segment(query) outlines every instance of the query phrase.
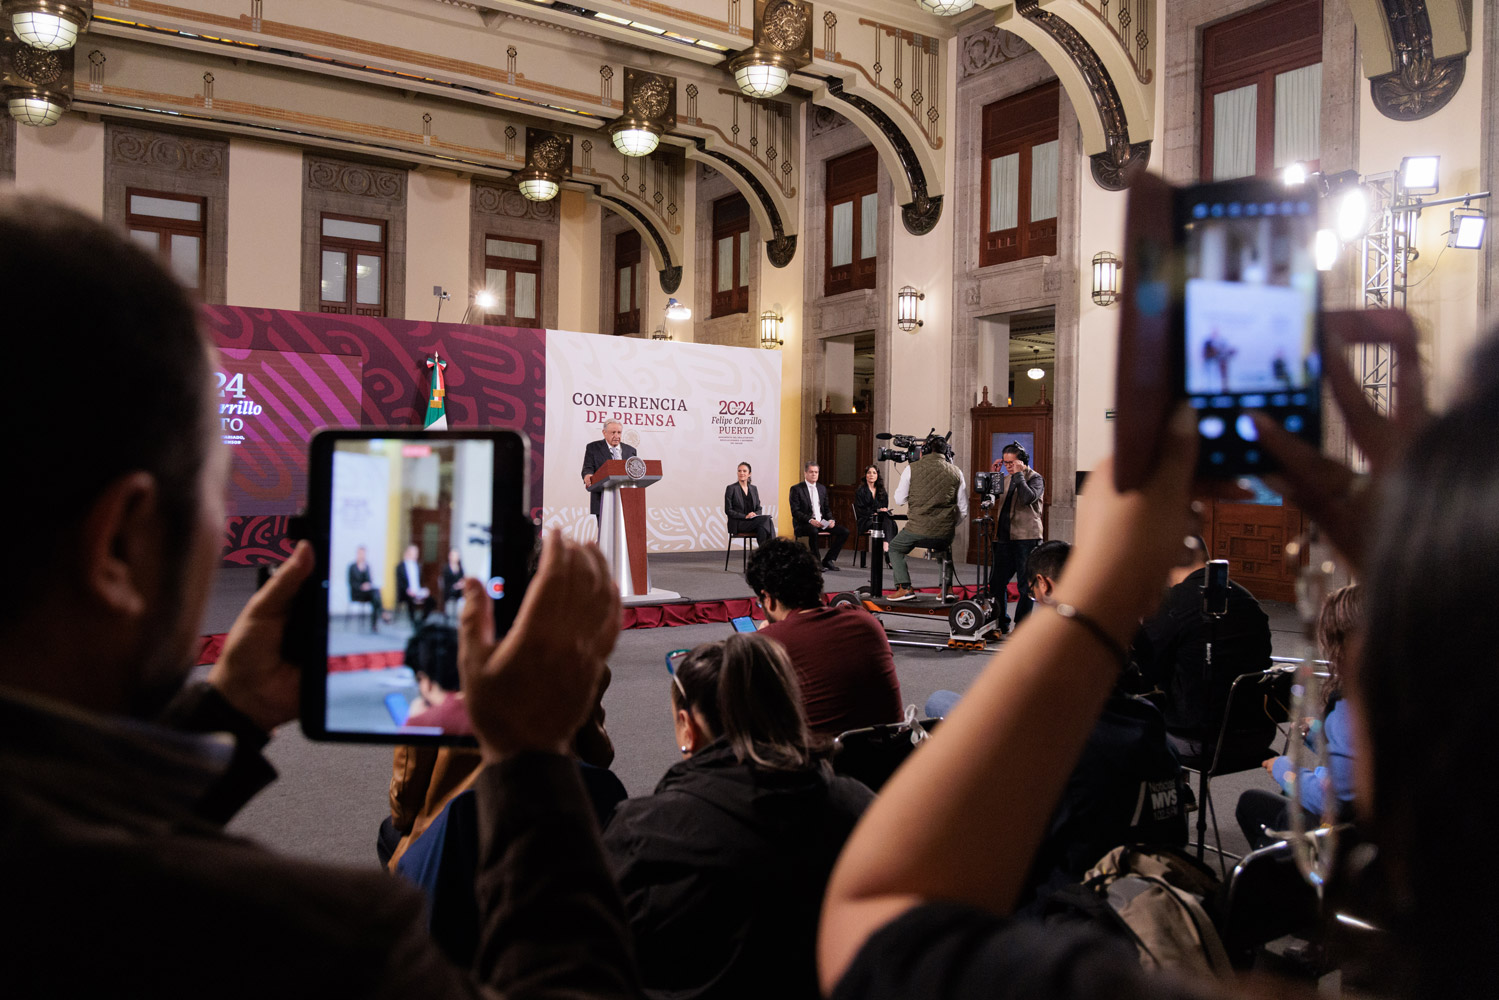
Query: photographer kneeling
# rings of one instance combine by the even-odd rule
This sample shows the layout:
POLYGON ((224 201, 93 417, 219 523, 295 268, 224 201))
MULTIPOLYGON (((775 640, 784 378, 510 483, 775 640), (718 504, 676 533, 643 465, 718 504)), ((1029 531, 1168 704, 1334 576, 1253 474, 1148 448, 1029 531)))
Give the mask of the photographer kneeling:
POLYGON ((948 459, 947 438, 932 433, 923 443, 921 460, 914 460, 903 471, 893 499, 896 504, 908 503, 908 520, 888 548, 897 590, 887 598, 893 602, 914 599, 906 557, 914 548, 923 547, 934 551, 950 548, 959 518, 968 515, 967 487, 963 474, 948 459))

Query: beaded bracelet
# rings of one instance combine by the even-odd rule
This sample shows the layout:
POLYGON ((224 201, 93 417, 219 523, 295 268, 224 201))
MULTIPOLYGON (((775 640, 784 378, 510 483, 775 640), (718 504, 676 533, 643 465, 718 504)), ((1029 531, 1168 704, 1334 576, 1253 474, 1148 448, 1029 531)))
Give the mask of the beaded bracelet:
POLYGON ((1110 635, 1099 623, 1070 604, 1057 602, 1049 604, 1059 616, 1082 626, 1098 640, 1119 662, 1121 669, 1127 668, 1129 661, 1128 652, 1124 645, 1110 635))

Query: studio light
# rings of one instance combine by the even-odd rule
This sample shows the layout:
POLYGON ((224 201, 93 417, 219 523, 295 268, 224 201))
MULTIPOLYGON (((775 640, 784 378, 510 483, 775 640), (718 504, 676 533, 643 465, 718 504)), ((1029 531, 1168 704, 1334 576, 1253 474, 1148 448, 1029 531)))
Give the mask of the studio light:
POLYGON ((68 109, 71 102, 68 96, 41 91, 33 92, 10 91, 7 95, 7 109, 10 116, 22 124, 39 127, 54 125, 68 109))
POLYGON ((760 346, 765 349, 779 349, 784 343, 779 334, 782 317, 772 311, 768 310, 761 313, 760 318, 760 346))
POLYGON ((918 4, 923 10, 938 16, 952 16, 963 13, 973 7, 975 0, 918 0, 918 4))
POLYGON ((1435 195, 1439 189, 1439 156, 1408 156, 1402 159, 1400 170, 1401 184, 1406 193, 1412 195, 1435 195))
POLYGON ((924 295, 912 286, 906 285, 899 290, 897 298, 897 325, 902 331, 909 332, 923 325, 923 321, 918 316, 918 303, 924 299, 924 295))
POLYGON ((614 147, 625 156, 638 157, 648 155, 656 149, 660 140, 660 133, 648 123, 622 118, 612 125, 609 130, 614 147))
POLYGON ((762 50, 758 47, 753 47, 729 62, 729 69, 733 72, 736 84, 742 93, 750 97, 761 99, 775 97, 786 90, 793 62, 781 54, 762 50))
POLYGON ((1282 173, 1282 179, 1285 187, 1300 187, 1306 183, 1308 175, 1305 165, 1298 161, 1287 166, 1282 173))
POLYGON ((1341 248, 1340 242, 1336 233, 1329 229, 1319 229, 1316 234, 1314 248, 1315 264, 1318 271, 1330 271, 1335 264, 1341 248))
POLYGON ((86 29, 92 15, 92 0, 73 0, 69 3, 58 0, 14 0, 3 5, 3 9, 10 17, 12 29, 17 39, 29 46, 46 51, 64 50, 74 46, 80 33, 86 29))
POLYGON ((692 313, 690 308, 674 297, 668 299, 665 310, 665 315, 666 319, 674 321, 680 321, 690 319, 692 313))
POLYGON ((1368 231, 1370 219, 1368 196, 1363 187, 1352 187, 1345 192, 1338 201, 1336 219, 1336 231, 1339 239, 1346 243, 1361 239, 1368 231))
POLYGON ((1092 299, 1098 306, 1111 306, 1119 297, 1121 260, 1114 254, 1106 250, 1095 255, 1092 260, 1092 299))
POLYGON ((1482 209, 1474 208, 1465 205, 1453 209, 1451 213, 1451 222, 1447 246, 1462 249, 1481 249, 1486 231, 1486 214, 1482 209))

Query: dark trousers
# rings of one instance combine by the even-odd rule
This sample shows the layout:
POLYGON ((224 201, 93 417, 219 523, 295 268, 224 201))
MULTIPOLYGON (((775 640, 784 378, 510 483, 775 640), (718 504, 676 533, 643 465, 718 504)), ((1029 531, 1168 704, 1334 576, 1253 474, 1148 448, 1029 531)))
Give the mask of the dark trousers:
POLYGON ((1010 621, 1007 608, 1006 586, 1012 577, 1017 580, 1018 598, 1014 617, 1017 623, 1024 620, 1032 610, 1033 602, 1026 566, 1030 554, 1040 543, 1040 539, 997 541, 993 543, 993 560, 990 579, 990 591, 996 602, 996 612, 999 623, 1007 626, 1010 621))
POLYGON ((763 546, 776 535, 773 518, 765 515, 758 515, 754 518, 746 518, 728 517, 727 521, 728 529, 731 534, 738 534, 755 533, 758 546, 763 546))
MULTIPOLYGON (((830 540, 830 546, 828 554, 823 562, 835 562, 849 536, 849 530, 840 524, 828 529, 830 540)), ((810 549, 815 557, 819 557, 820 548, 819 544, 820 536, 817 530, 812 529, 808 526, 798 526, 796 532, 798 536, 807 538, 810 549)))

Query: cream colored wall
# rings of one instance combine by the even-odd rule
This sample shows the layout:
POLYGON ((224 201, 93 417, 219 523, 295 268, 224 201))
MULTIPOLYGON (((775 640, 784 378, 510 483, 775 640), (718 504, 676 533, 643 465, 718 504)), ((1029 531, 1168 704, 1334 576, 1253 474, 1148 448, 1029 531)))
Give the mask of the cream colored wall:
POLYGON ((559 273, 561 277, 558 302, 558 329, 581 332, 598 332, 600 284, 601 209, 597 203, 590 201, 580 192, 563 190, 560 195, 559 273))
POLYGON ((100 122, 91 122, 76 114, 67 114, 57 123, 48 127, 16 126, 16 169, 15 186, 18 191, 54 198, 96 217, 103 216, 104 174, 104 125, 100 122))
POLYGON ((231 138, 229 158, 227 305, 296 310, 300 308, 300 273, 301 203, 303 152, 291 147, 231 138))
MULTIPOLYGON (((1476 292, 1483 257, 1479 252, 1445 248, 1451 206, 1441 206, 1422 213, 1417 230, 1418 258, 1410 263, 1407 275, 1407 305, 1420 331, 1428 373, 1428 391, 1434 404, 1441 406, 1458 386, 1466 369, 1466 358, 1482 333, 1476 292)), ((1473 5, 1473 50, 1468 54, 1463 83, 1450 103, 1431 117, 1415 122, 1394 122, 1375 110, 1366 85, 1360 87, 1360 172, 1364 175, 1398 169, 1403 155, 1441 155, 1439 199, 1492 188, 1495 180, 1479 175, 1483 76, 1483 19, 1494 14, 1484 3, 1473 5)))
POLYGON ((421 168, 409 172, 407 195, 407 237, 405 318, 424 321, 436 316, 438 303, 432 291, 434 285, 441 285, 453 298, 444 307, 452 321, 460 320, 476 289, 468 288, 469 270, 470 186, 468 178, 443 170, 421 168))
MULTIPOLYGON (((781 497, 799 477, 803 379, 802 368, 804 316, 804 269, 812 251, 804 237, 799 239, 795 256, 788 266, 780 269, 771 265, 767 257, 762 257, 760 271, 760 310, 772 310, 782 317, 780 336, 784 343, 781 349, 781 388, 779 478, 781 497)), ((796 124, 799 134, 798 149, 806 150, 806 109, 803 105, 796 124)), ((792 537, 790 517, 784 514, 776 520, 778 532, 785 537, 792 537)), ((805 233, 805 200, 798 200, 796 227, 798 233, 805 233)))

